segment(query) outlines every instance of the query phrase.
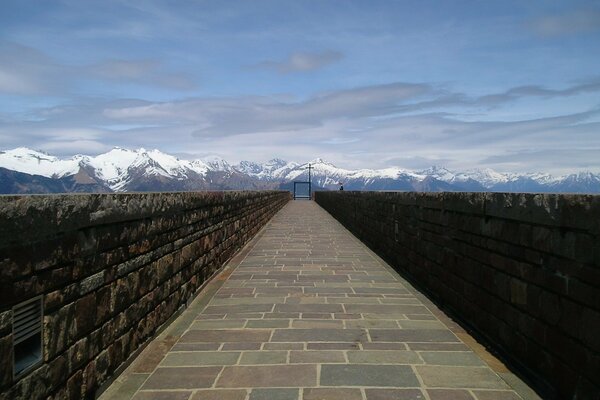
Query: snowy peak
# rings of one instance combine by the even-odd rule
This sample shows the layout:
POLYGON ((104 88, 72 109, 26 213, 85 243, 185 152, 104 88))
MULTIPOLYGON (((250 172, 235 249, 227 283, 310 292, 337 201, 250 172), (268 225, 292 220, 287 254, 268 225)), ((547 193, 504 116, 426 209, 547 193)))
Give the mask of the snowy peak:
POLYGON ((266 167, 271 167, 269 168, 276 169, 281 168, 288 164, 288 162, 279 158, 273 158, 263 165, 266 167))
POLYGON ((457 175, 453 173, 444 167, 435 165, 427 169, 419 172, 419 175, 422 175, 426 177, 432 177, 439 180, 446 182, 452 182, 457 179, 457 175))
POLYGON ((257 175, 263 171, 264 170, 264 166, 258 163, 253 162, 249 161, 241 161, 237 166, 236 164, 236 169, 241 172, 250 175, 257 175))
POLYGON ((73 158, 66 160, 61 160, 56 157, 48 155, 44 153, 23 147, 0 152, 0 167, 33 175, 38 175, 53 178, 59 178, 64 176, 76 174, 79 170, 79 164, 80 158, 73 158))
POLYGON ((233 168, 229 163, 222 158, 217 156, 213 156, 213 157, 206 158, 203 160, 208 167, 214 171, 219 171, 230 172, 234 169, 233 168))
POLYGON ((490 188, 497 184, 502 183, 507 183, 510 179, 510 175, 501 173, 498 172, 489 168, 485 168, 483 169, 476 169, 465 171, 464 175, 469 178, 474 180, 478 182, 487 188, 490 188))

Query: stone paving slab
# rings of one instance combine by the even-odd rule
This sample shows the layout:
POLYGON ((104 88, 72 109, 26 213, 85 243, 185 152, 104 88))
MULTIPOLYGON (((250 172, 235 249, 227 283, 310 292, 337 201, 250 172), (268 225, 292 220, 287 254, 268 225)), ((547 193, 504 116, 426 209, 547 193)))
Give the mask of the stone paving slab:
POLYGON ((499 361, 493 357, 315 203, 308 201, 294 201, 280 211, 239 258, 236 265, 200 305, 193 303, 176 324, 176 335, 163 335, 147 348, 155 350, 153 354, 139 357, 148 360, 136 372, 133 366, 120 378, 122 389, 109 390, 103 398, 135 399, 312 400, 379 400, 383 399, 508 400, 537 397, 529 391, 516 393, 503 377, 509 373, 499 361))

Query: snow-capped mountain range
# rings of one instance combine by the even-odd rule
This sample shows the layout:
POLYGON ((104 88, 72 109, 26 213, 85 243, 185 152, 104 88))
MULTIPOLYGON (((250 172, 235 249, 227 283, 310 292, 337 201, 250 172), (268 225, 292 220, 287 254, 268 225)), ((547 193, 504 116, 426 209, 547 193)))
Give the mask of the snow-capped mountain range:
POLYGON ((233 165, 218 157, 201 160, 184 160, 157 150, 115 148, 108 152, 97 156, 77 155, 66 160, 26 148, 18 148, 0 152, 0 193, 112 192, 249 189, 289 189, 292 181, 304 181, 308 179, 308 163, 312 166, 312 180, 315 188, 328 189, 338 189, 341 181, 346 190, 465 191, 546 192, 600 193, 600 174, 585 172, 558 177, 540 173, 514 174, 501 173, 490 169, 481 169, 457 172, 438 166, 419 171, 398 168, 349 170, 341 168, 319 158, 306 163, 289 162, 276 158, 265 163, 246 161, 233 165))

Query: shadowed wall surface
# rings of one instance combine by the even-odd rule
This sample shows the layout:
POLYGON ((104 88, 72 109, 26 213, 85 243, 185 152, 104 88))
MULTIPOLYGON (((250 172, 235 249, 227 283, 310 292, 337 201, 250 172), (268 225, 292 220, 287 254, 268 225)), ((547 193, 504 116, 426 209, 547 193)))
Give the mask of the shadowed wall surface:
POLYGON ((600 386, 600 196, 530 194, 333 192, 317 192, 314 197, 318 203, 400 272, 429 293, 440 305, 450 310, 532 379, 546 396, 558 398, 597 399, 600 386))
POLYGON ((0 398, 92 398, 99 386, 107 379, 196 293, 198 289, 290 199, 289 192, 264 191, 257 192, 158 193, 39 196, 0 196, 0 352, 4 360, 0 364, 0 398), (13 322, 12 307, 18 303, 43 294, 43 362, 24 376, 13 378, 13 322))

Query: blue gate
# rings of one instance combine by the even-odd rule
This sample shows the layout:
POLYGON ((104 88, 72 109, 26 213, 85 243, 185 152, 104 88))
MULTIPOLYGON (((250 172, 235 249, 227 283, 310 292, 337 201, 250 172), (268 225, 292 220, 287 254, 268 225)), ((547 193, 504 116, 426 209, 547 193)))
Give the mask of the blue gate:
POLYGON ((299 182, 294 182, 294 200, 299 199, 306 199, 310 200, 312 195, 311 188, 311 182, 309 181, 297 181, 299 182))

